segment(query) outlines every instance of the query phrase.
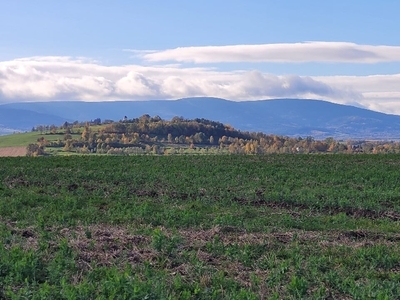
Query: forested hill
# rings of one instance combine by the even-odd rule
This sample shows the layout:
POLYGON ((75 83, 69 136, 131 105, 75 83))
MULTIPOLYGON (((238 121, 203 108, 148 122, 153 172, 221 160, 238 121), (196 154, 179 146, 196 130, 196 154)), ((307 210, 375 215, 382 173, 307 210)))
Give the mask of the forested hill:
MULTIPOLYGON (((190 137, 197 143, 201 143, 209 140, 211 136, 218 139, 224 136, 232 138, 246 139, 257 138, 257 133, 243 132, 235 129, 228 124, 223 124, 219 122, 209 120, 202 118, 190 119, 186 119, 182 117, 173 117, 170 121, 161 119, 161 117, 157 116, 151 117, 148 113, 138 118, 130 119, 125 119, 121 121, 106 125, 102 131, 106 133, 110 133, 123 134, 127 135, 137 133, 143 135, 155 136, 161 138, 175 137, 176 141, 181 137, 190 137)), ((263 135, 261 132, 259 135, 263 135)))
POLYGON ((73 143, 84 144, 93 147, 99 143, 105 144, 116 147, 125 147, 131 145, 145 145, 150 143, 191 144, 219 145, 219 142, 224 142, 236 140, 258 140, 262 137, 268 137, 264 134, 237 130, 228 124, 223 123, 202 118, 190 119, 186 119, 182 117, 175 117, 170 120, 165 120, 158 116, 152 116, 146 114, 138 118, 129 119, 125 116, 122 121, 115 122, 111 120, 102 120, 98 118, 89 122, 73 122, 75 123, 64 122, 60 127, 52 126, 37 126, 32 130, 41 132, 48 136, 64 134, 62 140, 66 143, 73 143), (79 135, 78 139, 76 136, 77 132, 79 135))

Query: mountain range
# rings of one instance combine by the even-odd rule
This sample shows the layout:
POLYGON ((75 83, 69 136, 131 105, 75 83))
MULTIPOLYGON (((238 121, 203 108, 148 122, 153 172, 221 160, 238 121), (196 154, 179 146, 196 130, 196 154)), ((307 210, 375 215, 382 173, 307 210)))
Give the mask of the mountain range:
POLYGON ((217 98, 199 97, 174 100, 131 101, 86 102, 76 101, 30 102, 6 104, 0 105, 0 134, 6 134, 16 131, 29 131, 33 126, 42 125, 60 125, 66 121, 89 121, 98 118, 102 119, 121 120, 126 116, 131 119, 146 114, 153 116, 157 115, 164 119, 170 119, 177 115, 188 119, 199 118, 204 118, 232 125, 234 128, 244 131, 254 131, 287 136, 312 136, 317 139, 332 137, 339 139, 400 139, 400 116, 386 114, 352 106, 336 104, 320 100, 286 99, 235 102, 217 98))

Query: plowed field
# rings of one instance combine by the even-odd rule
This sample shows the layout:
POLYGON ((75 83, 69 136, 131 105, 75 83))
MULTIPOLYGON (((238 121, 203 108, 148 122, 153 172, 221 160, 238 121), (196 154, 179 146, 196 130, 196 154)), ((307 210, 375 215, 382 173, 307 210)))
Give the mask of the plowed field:
POLYGON ((0 148, 0 157, 9 156, 25 156, 26 154, 26 147, 2 147, 4 148, 0 148))

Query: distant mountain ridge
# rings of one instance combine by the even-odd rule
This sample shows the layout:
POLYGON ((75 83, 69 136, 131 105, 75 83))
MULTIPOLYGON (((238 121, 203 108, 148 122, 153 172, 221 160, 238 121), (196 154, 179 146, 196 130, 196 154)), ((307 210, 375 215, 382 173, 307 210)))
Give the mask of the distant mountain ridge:
POLYGON ((186 118, 204 118, 230 124, 237 129, 244 131, 259 131, 270 134, 293 136, 312 136, 319 139, 330 137, 341 139, 400 139, 400 116, 386 114, 352 106, 336 104, 320 100, 284 99, 236 102, 217 98, 203 97, 174 100, 131 101, 99 102, 87 102, 71 101, 16 103, 0 105, 0 128, 7 128, 11 130, 30 130, 32 126, 53 124, 60 125, 65 122, 93 120, 97 118, 119 120, 126 116, 133 118, 146 114, 153 116, 158 115, 164 119, 170 119, 177 115, 186 118))
POLYGON ((28 108, 13 108, 11 104, 9 105, 0 105, 0 135, 5 134, 9 134, 14 132, 31 130, 32 127, 41 124, 45 125, 49 124, 49 125, 53 124, 60 125, 67 120, 66 118, 57 116, 53 114, 49 113, 44 113, 28 108))

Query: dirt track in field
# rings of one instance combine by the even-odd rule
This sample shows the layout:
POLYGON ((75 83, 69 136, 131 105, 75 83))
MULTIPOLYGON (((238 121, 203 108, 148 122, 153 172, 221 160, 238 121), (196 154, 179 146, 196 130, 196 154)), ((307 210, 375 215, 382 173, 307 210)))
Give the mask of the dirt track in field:
POLYGON ((26 147, 5 147, 1 148, 0 146, 0 157, 13 156, 11 157, 21 156, 25 156, 26 154, 26 147))

